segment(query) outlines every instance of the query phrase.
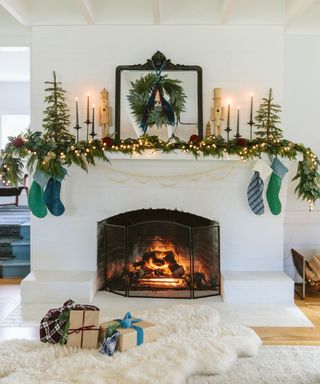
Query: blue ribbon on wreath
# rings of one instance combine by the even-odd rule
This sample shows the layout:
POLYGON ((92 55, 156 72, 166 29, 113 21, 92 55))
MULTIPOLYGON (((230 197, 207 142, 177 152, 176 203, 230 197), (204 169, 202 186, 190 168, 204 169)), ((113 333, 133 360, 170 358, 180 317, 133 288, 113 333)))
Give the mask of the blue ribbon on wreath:
POLYGON ((169 102, 164 98, 163 93, 163 89, 160 84, 160 80, 162 79, 161 73, 164 63, 159 70, 155 69, 155 71, 157 76, 157 80, 153 87, 150 95, 140 124, 140 128, 142 129, 144 134, 146 133, 148 126, 147 122, 148 122, 149 115, 154 107, 155 98, 158 91, 159 93, 161 106, 163 111, 167 117, 168 121, 170 125, 175 125, 175 119, 174 112, 169 102))

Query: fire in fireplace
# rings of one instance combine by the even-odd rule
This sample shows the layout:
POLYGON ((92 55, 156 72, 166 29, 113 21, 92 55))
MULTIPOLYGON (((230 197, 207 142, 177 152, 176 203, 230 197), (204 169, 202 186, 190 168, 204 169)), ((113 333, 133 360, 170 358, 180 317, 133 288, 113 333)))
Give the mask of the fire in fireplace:
POLYGON ((188 267, 188 260, 190 256, 187 253, 182 247, 179 248, 175 246, 173 242, 160 236, 157 235, 152 238, 147 240, 141 256, 140 258, 138 252, 136 261, 129 265, 129 276, 132 285, 136 287, 163 288, 177 287, 188 288, 186 278, 190 275, 190 271, 188 267))
POLYGON ((194 298, 216 295, 220 295, 220 257, 219 224, 214 221, 188 213, 161 209, 147 209, 143 210, 132 211, 113 216, 98 223, 98 272, 100 288, 127 296, 143 297, 194 298))

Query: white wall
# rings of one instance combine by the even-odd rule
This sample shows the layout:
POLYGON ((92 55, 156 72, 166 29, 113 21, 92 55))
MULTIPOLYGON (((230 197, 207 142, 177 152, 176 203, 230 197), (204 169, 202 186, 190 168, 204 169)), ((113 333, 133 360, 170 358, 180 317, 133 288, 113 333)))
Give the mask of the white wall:
MULTIPOLYGON (((249 98, 251 92, 255 93, 255 104, 267 93, 269 87, 273 88, 277 99, 281 104, 283 100, 283 81, 284 37, 282 27, 185 27, 154 26, 120 27, 88 26, 86 27, 34 27, 32 35, 32 100, 33 118, 38 125, 42 117, 44 89, 43 82, 50 79, 52 70, 56 70, 58 76, 69 93, 70 106, 74 108, 74 98, 78 96, 83 109, 85 108, 85 96, 88 91, 96 97, 92 101, 97 103, 100 90, 105 86, 110 92, 110 100, 114 108, 115 69, 117 65, 140 63, 151 57, 156 50, 160 50, 175 63, 197 64, 203 67, 203 81, 204 121, 207 121, 212 100, 212 88, 222 86, 224 98, 231 98, 234 106, 233 115, 233 125, 236 117, 236 106, 240 104, 243 130, 247 129, 249 98)), ((83 121, 85 116, 82 110, 83 121)))
MULTIPOLYGON (((285 39, 285 92, 284 105, 285 109, 284 120, 287 137, 296 142, 301 142, 310 147, 320 156, 320 74, 319 70, 320 66, 320 35, 304 35, 287 35, 285 39)), ((299 201, 292 197, 294 186, 292 183, 289 190, 289 195, 285 218, 285 237, 284 242, 285 268, 292 276, 295 270, 292 266, 290 248, 298 248, 310 255, 314 254, 315 251, 320 249, 320 214, 319 203, 314 211, 308 213, 307 204, 299 201)))
MULTIPOLYGON (((266 94, 269 87, 273 88, 279 104, 283 102, 284 37, 282 28, 277 27, 104 27, 34 27, 32 37, 32 126, 38 129, 41 125, 44 93, 44 81, 50 79, 52 70, 56 70, 59 79, 68 91, 69 105, 74 108, 74 97, 78 96, 82 102, 81 114, 83 119, 85 95, 89 90, 97 104, 99 91, 105 86, 110 92, 110 99, 114 108, 115 69, 117 65, 143 62, 159 49, 174 62, 199 65, 203 67, 204 105, 204 121, 208 119, 213 87, 223 87, 225 97, 232 96, 234 105, 241 105, 242 128, 244 133, 248 119, 249 95, 253 90, 257 99, 266 94)), ((252 214, 246 204, 246 188, 251 176, 250 165, 230 162, 220 177, 189 184, 182 187, 178 185, 168 189, 151 184, 140 184, 135 181, 128 185, 110 181, 106 166, 91 168, 89 174, 73 168, 70 172, 71 177, 63 184, 63 198, 66 205, 66 214, 59 218, 32 219, 32 269, 39 269, 96 270, 96 221, 125 210, 146 207, 176 208, 220 220, 222 235, 222 269, 239 270, 257 269, 281 270, 283 263, 283 214, 276 218, 269 213, 259 218, 252 214)), ((160 171, 190 172, 196 170, 206 172, 206 168, 196 162, 160 162, 160 171)), ((155 162, 124 161, 121 166, 133 173, 151 171, 155 166, 155 162)))
POLYGON ((0 82, 0 115, 7 114, 30 114, 30 82, 0 82))

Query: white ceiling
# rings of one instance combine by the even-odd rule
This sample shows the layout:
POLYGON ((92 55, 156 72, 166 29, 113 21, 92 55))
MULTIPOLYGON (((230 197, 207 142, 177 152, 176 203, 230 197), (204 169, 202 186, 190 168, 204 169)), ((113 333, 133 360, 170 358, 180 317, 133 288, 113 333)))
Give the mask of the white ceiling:
POLYGON ((30 30, 31 26, 60 25, 121 25, 125 24, 148 25, 264 25, 283 25, 288 32, 320 32, 320 0, 0 0, 0 34, 16 29, 21 32, 30 30))

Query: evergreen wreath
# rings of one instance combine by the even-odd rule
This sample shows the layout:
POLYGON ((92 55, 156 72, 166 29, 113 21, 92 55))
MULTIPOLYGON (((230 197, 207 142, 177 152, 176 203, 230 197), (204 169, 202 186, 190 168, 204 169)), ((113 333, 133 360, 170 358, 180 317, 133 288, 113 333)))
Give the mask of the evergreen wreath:
POLYGON ((158 73, 148 73, 147 75, 143 76, 136 80, 131 82, 131 88, 127 97, 131 110, 136 122, 142 129, 145 133, 148 127, 155 125, 160 128, 164 125, 175 125, 180 119, 180 115, 185 109, 185 102, 187 97, 181 85, 181 81, 177 79, 170 79, 167 74, 162 76, 158 73), (160 101, 158 105, 155 105, 157 92, 159 93, 160 101))

